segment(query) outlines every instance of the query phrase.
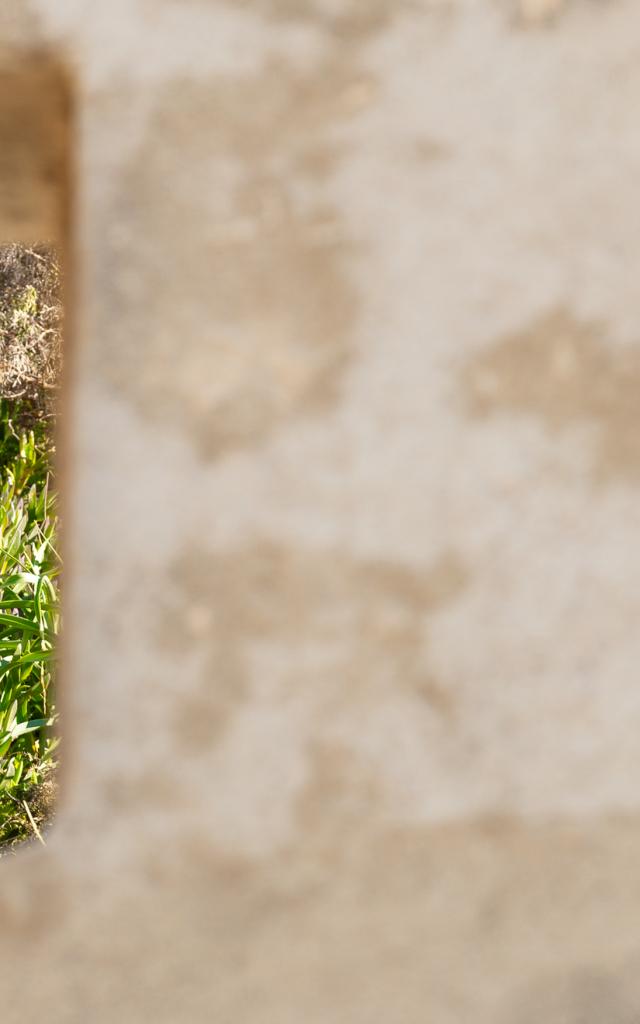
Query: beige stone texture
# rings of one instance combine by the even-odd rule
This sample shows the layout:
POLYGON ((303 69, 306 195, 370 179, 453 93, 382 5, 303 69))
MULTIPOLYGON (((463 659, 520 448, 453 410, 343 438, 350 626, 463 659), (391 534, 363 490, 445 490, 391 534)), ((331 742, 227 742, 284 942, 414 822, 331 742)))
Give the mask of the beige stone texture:
POLYGON ((640 544, 640 294, 636 264, 640 234, 640 8, 632 0, 287 0, 12 0, 0 7, 0 233, 8 239, 57 235, 71 279, 65 415, 65 633, 62 676, 64 785, 60 813, 48 845, 0 862, 0 977, 3 1021, 259 1024, 632 1024, 640 1018, 640 544))

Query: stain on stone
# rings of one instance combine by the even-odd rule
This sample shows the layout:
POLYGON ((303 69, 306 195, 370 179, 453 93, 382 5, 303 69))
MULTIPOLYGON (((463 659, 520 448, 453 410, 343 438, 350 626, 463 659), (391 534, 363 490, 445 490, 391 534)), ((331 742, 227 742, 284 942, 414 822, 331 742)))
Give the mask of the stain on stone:
POLYGON ((607 1024, 636 1024, 640 1016, 640 999, 632 994, 623 978, 607 972, 598 967, 585 967, 559 976, 543 977, 516 998, 513 1006, 504 1016, 504 1024, 607 1024))
POLYGON ((382 30, 409 6, 407 0, 342 0, 338 3, 324 0, 312 0, 302 3, 297 0, 233 0, 234 8, 250 10, 265 18, 279 22, 295 22, 309 24, 329 32, 342 40, 361 41, 382 30))
MULTIPOLYGON (((11 65, 15 67, 30 65, 35 55, 37 63, 47 62, 51 49, 51 44, 37 0, 21 0, 21 3, 0 4, 0 65, 4 68, 11 65)), ((3 102, 7 98, 3 90, 2 97, 3 102)))
POLYGON ((640 475, 640 346, 615 346, 606 340, 605 326, 578 318, 565 309, 557 309, 538 319, 521 331, 502 337, 472 360, 463 373, 463 390, 467 407, 472 414, 483 417, 500 412, 535 416, 554 434, 579 424, 592 427, 595 433, 594 482, 621 478, 637 483, 640 475))
MULTIPOLYGON (((64 901, 61 895, 62 889, 67 880, 64 871, 54 864, 48 862, 46 873, 32 870, 25 876, 19 872, 20 863, 15 854, 5 854, 2 859, 2 869, 5 874, 5 883, 0 894, 0 909, 4 929, 11 934, 13 942, 26 941, 34 952, 40 944, 46 945, 49 932, 57 927, 64 916, 64 901), (13 878, 6 875, 13 870, 13 878)), ((34 848, 21 850, 23 857, 27 852, 32 856, 39 851, 34 848)), ((31 868, 37 867, 36 861, 32 859, 31 868)))
MULTIPOLYGON (((232 9, 253 13, 268 23, 274 23, 276 27, 287 24, 316 28, 334 42, 361 45, 366 43, 407 12, 425 15, 438 15, 455 11, 458 0, 222 0, 222 5, 232 9)), ((185 0, 154 0, 166 5, 179 5, 184 8, 185 0)), ((189 0, 193 4, 208 7, 213 5, 212 0, 189 0)), ((153 0, 143 0, 151 12, 155 8, 153 0)))
POLYGON ((384 802, 378 781, 358 760, 351 752, 336 744, 318 742, 312 747, 309 757, 309 780, 297 802, 296 821, 298 835, 304 835, 314 857, 321 859, 326 869, 330 862, 344 862, 345 847, 360 837, 365 823, 375 825, 375 808, 384 802), (340 836, 340 844, 335 843, 336 835, 340 836))
POLYGON ((553 23, 564 11, 567 7, 567 0, 516 0, 512 5, 513 14, 518 23, 525 27, 534 27, 553 23))
POLYGON ((147 418, 173 421, 190 431, 204 459, 261 441, 289 417, 323 412, 339 399, 342 377, 351 357, 351 337, 360 301, 348 271, 359 250, 331 197, 329 183, 348 143, 338 128, 375 99, 377 83, 351 61, 347 45, 313 70, 301 71, 277 60, 253 77, 173 82, 160 94, 147 135, 121 180, 110 216, 98 293, 102 319, 109 324, 111 346, 101 359, 100 371, 113 388, 129 396, 147 418))
POLYGON ((448 552, 423 572, 385 561, 355 561, 337 551, 322 553, 262 541, 240 550, 217 554, 188 550, 174 570, 175 592, 161 607, 156 638, 174 656, 189 651, 193 643, 190 608, 209 609, 207 635, 199 633, 199 643, 208 652, 202 674, 192 690, 184 691, 175 725, 176 742, 181 750, 206 749, 219 737, 235 712, 249 697, 256 706, 262 702, 277 707, 294 699, 311 700, 320 720, 341 714, 341 710, 402 693, 419 697, 427 713, 440 720, 452 715, 452 697, 434 677, 428 662, 428 616, 457 597, 467 582, 467 570, 455 555, 448 552))
POLYGON ((451 155, 449 147, 445 144, 428 136, 424 136, 416 139, 412 146, 412 156, 421 163, 429 164, 447 159, 451 155))
MULTIPOLYGON (((577 5, 577 0, 497 0, 513 25, 522 29, 542 29, 556 26, 569 11, 572 7, 577 5)), ((580 5, 596 8, 604 8, 610 5, 611 0, 586 0, 580 0, 580 5)))
POLYGON ((148 808, 161 808, 166 809, 176 805, 180 793, 175 774, 164 764, 160 766, 148 765, 138 771, 115 772, 100 784, 100 798, 113 815, 129 812, 143 804, 148 808))
POLYGON ((332 830, 340 819, 340 831, 343 835, 352 821, 361 822, 366 809, 379 798, 377 787, 369 774, 364 774, 351 753, 335 744, 317 743, 312 750, 310 756, 311 765, 310 780, 299 801, 298 808, 299 825, 302 832, 315 834, 327 824, 327 807, 332 808, 332 830))

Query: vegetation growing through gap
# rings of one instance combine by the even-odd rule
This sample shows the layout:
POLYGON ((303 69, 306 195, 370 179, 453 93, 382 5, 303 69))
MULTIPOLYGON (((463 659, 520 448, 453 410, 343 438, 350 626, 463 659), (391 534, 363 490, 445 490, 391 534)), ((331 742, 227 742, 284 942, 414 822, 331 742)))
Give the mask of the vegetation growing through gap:
POLYGON ((55 698, 52 684, 56 638, 60 625, 59 594, 60 561, 57 544, 58 517, 53 472, 55 409, 61 357, 61 312, 59 298, 59 271, 54 252, 46 245, 29 249, 12 245, 0 247, 0 851, 29 838, 40 838, 54 806, 57 743, 55 698))

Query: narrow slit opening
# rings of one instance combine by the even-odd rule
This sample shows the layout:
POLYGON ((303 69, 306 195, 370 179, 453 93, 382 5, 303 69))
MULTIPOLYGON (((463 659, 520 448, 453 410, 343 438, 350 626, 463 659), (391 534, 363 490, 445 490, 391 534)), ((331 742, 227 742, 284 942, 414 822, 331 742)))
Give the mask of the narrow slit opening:
POLYGON ((61 571, 58 448, 64 329, 62 273, 68 230, 67 172, 69 93, 65 72, 46 56, 38 53, 0 62, 0 858, 9 855, 28 842, 46 845, 57 803, 60 744, 57 662, 62 621, 60 595, 61 571))

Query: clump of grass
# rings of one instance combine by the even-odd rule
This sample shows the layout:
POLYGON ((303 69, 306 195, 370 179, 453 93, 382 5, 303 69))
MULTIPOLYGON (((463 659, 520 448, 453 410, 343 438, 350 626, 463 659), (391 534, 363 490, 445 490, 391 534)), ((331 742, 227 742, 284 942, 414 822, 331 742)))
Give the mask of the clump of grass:
POLYGON ((50 817, 54 798, 57 738, 54 733, 56 714, 53 681, 55 642, 60 624, 58 581, 61 567, 57 546, 57 501, 53 486, 53 402, 60 362, 60 319, 56 293, 58 273, 53 254, 43 246, 34 251, 11 246, 0 248, 0 846, 12 845, 35 835, 41 838, 40 828, 50 817))

